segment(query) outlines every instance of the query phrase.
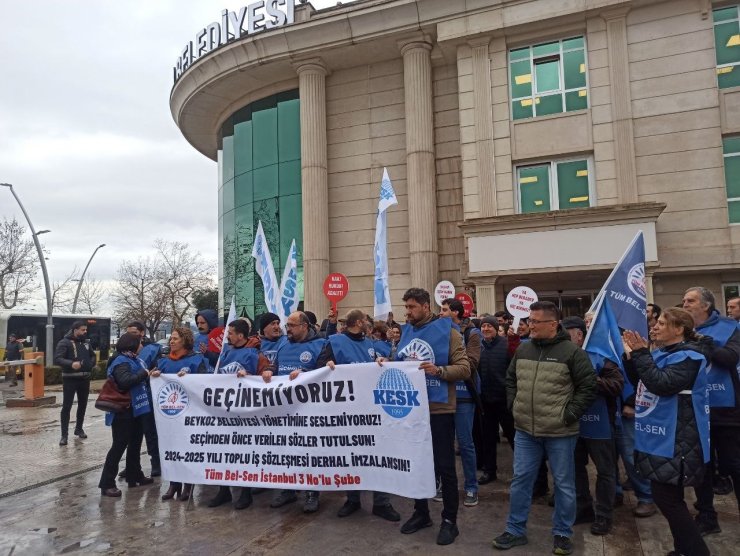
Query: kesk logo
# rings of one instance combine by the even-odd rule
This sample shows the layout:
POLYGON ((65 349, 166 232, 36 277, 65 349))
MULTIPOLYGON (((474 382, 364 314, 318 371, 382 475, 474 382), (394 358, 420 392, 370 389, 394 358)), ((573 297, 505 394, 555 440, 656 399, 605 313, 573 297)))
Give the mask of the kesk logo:
POLYGON ((429 344, 425 341, 418 338, 415 338, 400 351, 399 354, 403 359, 405 361, 413 360, 414 361, 429 361, 433 364, 435 361, 434 352, 429 344))
POLYGON ((627 284, 630 290, 638 297, 643 300, 646 300, 647 293, 646 288, 644 265, 643 263, 638 263, 631 268, 627 277, 627 284))
POLYGON ((177 382, 173 381, 165 384, 159 391, 157 396, 158 406, 161 413, 166 417, 173 418, 177 417, 186 410, 189 405, 189 398, 187 392, 182 385, 177 382))
POLYGON ((638 385, 635 401, 635 418, 641 418, 647 416, 657 407, 660 397, 648 391, 641 380, 638 385))
POLYGON ((419 392, 413 388, 413 386, 404 372, 395 368, 390 368, 385 371, 380 376, 375 390, 373 390, 374 398, 374 403, 381 406, 386 413, 393 418, 400 419, 406 417, 414 407, 421 405, 418 399, 419 392))
POLYGON ((299 358, 302 363, 307 363, 311 361, 312 356, 310 352, 309 351, 305 351, 300 354, 299 358))

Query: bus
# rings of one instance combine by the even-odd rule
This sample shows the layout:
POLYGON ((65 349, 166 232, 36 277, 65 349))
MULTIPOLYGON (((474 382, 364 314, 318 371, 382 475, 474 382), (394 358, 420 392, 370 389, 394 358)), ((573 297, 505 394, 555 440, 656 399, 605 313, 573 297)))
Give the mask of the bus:
MULTIPOLYGON (((24 348, 30 348, 34 351, 44 352, 46 344, 46 332, 47 314, 43 313, 26 311, 0 310, 0 360, 3 357, 8 338, 11 333, 24 340, 24 348)), ((88 337, 92 348, 99 353, 98 360, 107 360, 109 355, 111 331, 111 317, 105 317, 81 314, 64 314, 62 315, 53 315, 54 333, 54 347, 70 331, 74 322, 80 320, 86 323, 88 327, 88 337)))

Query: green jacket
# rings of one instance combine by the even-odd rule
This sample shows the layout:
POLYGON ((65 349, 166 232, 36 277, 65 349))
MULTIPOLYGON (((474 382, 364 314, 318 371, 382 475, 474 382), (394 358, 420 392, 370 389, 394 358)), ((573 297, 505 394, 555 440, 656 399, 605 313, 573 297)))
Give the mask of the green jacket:
POLYGON ((579 434, 579 419, 596 398, 596 374, 586 353, 570 341, 567 333, 560 331, 553 339, 536 339, 520 344, 507 371, 506 384, 508 408, 513 412, 516 429, 540 437, 561 437, 579 434))

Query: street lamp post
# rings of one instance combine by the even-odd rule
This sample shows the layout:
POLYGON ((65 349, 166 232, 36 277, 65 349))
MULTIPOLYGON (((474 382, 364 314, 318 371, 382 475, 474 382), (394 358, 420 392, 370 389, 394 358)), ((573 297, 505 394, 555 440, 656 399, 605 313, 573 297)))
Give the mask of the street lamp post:
POLYGON ((41 266, 46 293, 47 311, 46 337, 45 358, 45 365, 47 369, 51 367, 53 362, 54 341, 53 334, 54 326, 52 312, 52 301, 51 288, 44 256, 38 237, 41 233, 46 233, 50 230, 43 230, 37 234, 35 230, 29 216, 17 194, 15 192, 12 184, 4 183, 0 183, 0 186, 8 187, 18 204, 25 217, 30 229, 38 255, 41 266))
POLYGON ((74 299, 73 304, 72 313, 76 315, 78 299, 84 279, 85 274, 93 259, 95 255, 99 249, 106 246, 106 244, 100 244, 93 252, 85 267, 79 280, 78 285, 74 299))

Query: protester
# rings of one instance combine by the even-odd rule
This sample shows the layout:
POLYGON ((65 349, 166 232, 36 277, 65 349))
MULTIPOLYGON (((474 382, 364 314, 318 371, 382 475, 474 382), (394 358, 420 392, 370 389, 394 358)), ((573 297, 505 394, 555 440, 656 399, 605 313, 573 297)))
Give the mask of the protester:
POLYGON ((389 358, 393 345, 388 339, 388 332, 389 328, 387 324, 381 321, 377 321, 373 323, 372 332, 373 346, 377 355, 380 357, 389 358))
POLYGON ((205 309, 196 313, 196 325, 198 329, 198 333, 195 338, 195 345, 194 350, 205 356, 211 368, 215 367, 219 354, 219 350, 212 349, 210 340, 212 332, 218 328, 218 316, 216 310, 205 309))
MULTIPOLYGON (((478 505, 478 489, 476 453, 473 437, 473 426, 476 409, 476 402, 480 403, 479 395, 480 383, 477 371, 480 358, 481 346, 481 339, 480 330, 474 327, 469 319, 464 317, 465 310, 462 302, 456 299, 446 299, 442 302, 440 316, 451 319, 455 329, 462 334, 465 348, 470 368, 471 378, 467 380, 461 380, 456 383, 456 395, 457 401, 455 417, 455 430, 463 468, 465 497, 462 505, 470 507, 478 505)), ((441 501, 442 493, 438 491, 437 495, 441 501)))
MULTIPOLYGON (((23 343, 22 339, 18 339, 17 335, 12 332, 9 336, 4 355, 4 361, 17 361, 23 359, 23 343)), ((13 386, 17 386, 17 373, 20 368, 18 365, 11 365, 6 368, 5 377, 5 383, 13 386)))
POLYGON ((70 330, 57 344, 54 354, 54 363, 62 369, 63 389, 63 400, 61 412, 61 437, 58 445, 63 446, 68 444, 68 429, 72 404, 76 394, 77 398, 77 408, 74 434, 81 439, 88 438, 83 428, 84 420, 90 388, 90 381, 96 361, 96 356, 87 339, 87 324, 83 321, 75 321, 70 330))
POLYGON ((728 317, 736 321, 740 321, 740 297, 731 297, 727 302, 727 317, 728 317))
MULTIPOLYGON (((422 355, 423 359, 419 368, 426 373, 435 474, 441 478, 443 499, 442 522, 437 538, 437 544, 444 545, 453 543, 459 532, 456 522, 459 503, 459 498, 454 449, 455 431, 456 391, 455 382, 470 379, 470 367, 465 351, 462 336, 452 328, 450 319, 440 319, 431 313, 429 292, 420 288, 410 288, 403 297, 408 325, 403 328, 395 360, 419 360, 420 355, 414 346, 420 346, 431 351, 422 355)), ((432 526, 427 499, 416 499, 412 516, 401 528, 401 534, 412 534, 423 528, 432 526)))
POLYGON ((149 371, 153 369, 161 355, 161 345, 146 336, 146 327, 139 321, 132 321, 127 326, 126 332, 137 335, 141 341, 142 348, 139 354, 139 359, 143 360, 149 371))
MULTIPOLYGON (((330 336, 319 356, 316 363, 317 369, 326 366, 334 369, 336 364, 368 363, 376 360, 374 342, 366 337, 363 330, 366 314, 359 310, 352 310, 346 314, 346 328, 343 333, 330 336)), ((373 505, 372 514, 393 522, 400 521, 400 514, 393 508, 388 494, 375 491, 373 495, 373 505)), ((349 516, 361 508, 361 490, 347 491, 346 501, 337 514, 340 518, 349 516)))
POLYGON ((709 386, 709 395, 711 430, 711 446, 716 455, 716 462, 711 461, 701 484, 695 487, 697 516, 700 532, 704 535, 721 532, 714 506, 713 471, 715 463, 720 476, 731 476, 739 509, 740 505, 740 378, 736 369, 740 358, 740 332, 736 320, 720 316, 715 307, 715 299, 712 291, 702 287, 693 287, 686 291, 682 300, 683 308, 691 314, 698 334, 709 336, 714 340, 707 356, 708 362, 707 379, 709 386))
POLYGON ((684 500, 684 487, 701 484, 709 449, 709 424, 706 413, 708 398, 707 393, 706 360, 703 354, 704 348, 698 344, 691 314, 681 309, 672 308, 662 312, 654 328, 655 337, 664 346, 650 354, 647 340, 631 330, 624 333, 625 352, 634 360, 641 383, 637 401, 640 424, 636 432, 636 465, 641 475, 649 479, 655 503, 668 522, 674 541, 674 555, 702 556, 709 555, 709 550, 703 540, 698 523, 692 518, 684 500))
POLYGON ((402 329, 401 325, 397 322, 393 322, 389 327, 387 333, 387 338, 391 346, 391 350, 388 357, 389 360, 394 360, 396 356, 397 349, 398 343, 401 337, 402 329))
POLYGON ((568 334, 559 329, 559 310, 553 303, 544 301, 531 304, 529 321, 531 341, 521 344, 507 371, 506 385, 508 406, 513 410, 515 424, 514 475, 510 492, 510 509, 505 532, 494 539, 493 546, 501 550, 528 543, 526 525, 532 498, 531 493, 543 455, 547 455, 554 481, 555 494, 553 520, 553 553, 565 555, 572 552, 572 526, 575 520, 576 506, 574 467, 574 450, 579 430, 579 419, 596 398, 596 374, 585 352, 572 343, 568 334))
MULTIPOLYGON (((247 375, 258 375, 270 368, 270 361, 249 344, 251 330, 249 320, 236 319, 228 324, 226 333, 228 344, 223 346, 223 350, 217 364, 216 373, 232 375, 241 378, 247 375)), ((253 502, 251 487, 238 487, 239 496, 234 504, 235 509, 240 510, 248 508, 253 502)), ((233 499, 229 485, 221 485, 215 497, 209 501, 208 507, 217 507, 233 499)))
POLYGON ((508 353, 508 344, 507 339, 497 334, 497 321, 493 316, 483 317, 481 324, 482 337, 479 366, 478 368, 481 382, 481 396, 483 407, 482 440, 482 467, 483 471, 478 480, 479 484, 483 485, 497 480, 497 446, 500 439, 499 434, 500 426, 512 450, 514 449, 514 424, 513 417, 506 404, 506 391, 505 382, 506 372, 511 359, 508 353))
POLYGON ((646 307, 647 307, 647 313, 648 329, 650 330, 654 327, 657 322, 657 320, 660 315, 662 311, 661 307, 657 305, 652 303, 648 303, 646 307))
MULTIPOLYGON (((287 341, 281 342, 277 351, 276 367, 278 376, 289 375, 291 380, 296 378, 302 372, 317 369, 317 360, 326 343, 325 339, 319 336, 306 313, 302 312, 294 312, 288 318, 286 323, 287 341)), ((294 490, 282 490, 272 499, 271 507, 277 508, 296 501, 297 497, 294 490)), ((305 513, 313 513, 319 510, 319 492, 306 490, 303 509, 305 513)), ((265 381, 269 382, 274 373, 272 370, 266 370, 260 373, 265 381)))
MULTIPOLYGON (((591 533, 595 535, 606 535, 612 530, 614 504, 616 488, 616 455, 614 439, 614 425, 617 401, 623 390, 624 378, 616 362, 589 354, 593 366, 597 375, 597 396, 595 402, 587 409, 580 422, 580 435, 577 441, 574 455, 575 469, 577 509, 575 523, 592 523, 591 533), (594 463, 597 473, 595 492, 595 502, 591 497, 587 467, 589 456, 594 463)), ((562 326, 570 335, 571 339, 579 348, 583 347, 587 332, 585 321, 579 317, 572 316, 562 319, 562 326)))
POLYGON ((116 344, 117 356, 108 368, 108 376, 113 378, 118 389, 123 392, 131 392, 132 405, 121 413, 106 413, 106 425, 111 426, 113 443, 106 457, 99 484, 102 496, 113 497, 121 497, 121 491, 115 487, 115 479, 121 457, 126 450, 127 481, 129 488, 153 483, 153 479, 144 475, 141 467, 140 454, 143 437, 143 415, 151 412, 147 384, 149 373, 144 364, 138 357, 141 347, 141 340, 136 334, 124 333, 116 344))
MULTIPOLYGON (((126 332, 135 335, 140 339, 141 347, 138 358, 143 361, 148 370, 153 370, 161 356, 162 346, 146 337, 146 327, 139 321, 132 321, 127 326, 126 332)), ((147 447, 147 453, 150 457, 151 465, 151 477, 157 477, 161 476, 161 466, 158 442, 158 437, 155 420, 153 412, 148 412, 143 417, 144 435, 147 447)), ((118 477, 126 478, 127 468, 124 468, 118 477)), ((109 361, 109 366, 118 354, 116 352, 109 361)))
POLYGON ((493 316, 497 321, 498 325, 510 324, 512 322, 512 318, 510 314, 506 311, 497 311, 493 316))
MULTIPOLYGON (((156 377, 162 374, 175 374, 180 377, 190 374, 202 374, 208 372, 208 363, 202 354, 193 352, 194 340, 192 331, 187 327, 176 327, 172 332, 169 342, 170 351, 167 356, 159 359, 155 368, 151 373, 151 377, 156 377)), ((168 491, 162 496, 162 500, 168 500, 178 496, 179 500, 186 501, 190 498, 193 484, 185 484, 183 489, 182 483, 176 482, 171 482, 168 491)))

